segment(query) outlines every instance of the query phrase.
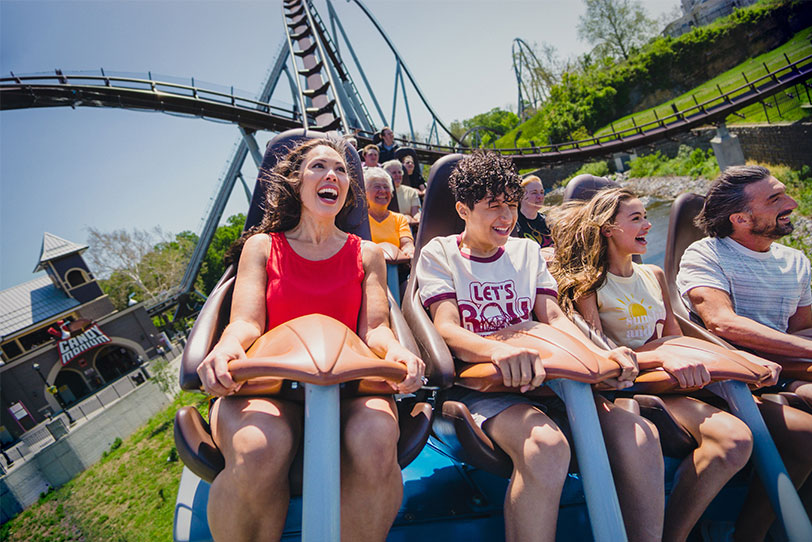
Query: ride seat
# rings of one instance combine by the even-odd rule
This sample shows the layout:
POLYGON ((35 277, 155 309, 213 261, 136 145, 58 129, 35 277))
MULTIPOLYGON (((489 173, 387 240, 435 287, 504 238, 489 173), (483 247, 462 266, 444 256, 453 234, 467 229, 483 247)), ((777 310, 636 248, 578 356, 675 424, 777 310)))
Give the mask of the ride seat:
MULTIPOLYGON (((218 341, 230 318, 231 301, 236 274, 236 265, 230 265, 207 299, 190 334, 182 356, 180 375, 181 389, 199 392, 201 385, 196 369, 218 341)), ((186 466, 202 479, 211 483, 224 466, 224 460, 212 437, 209 425, 193 406, 182 407, 176 414, 174 434, 179 455, 186 466)), ((431 429, 432 407, 428 402, 403 400, 398 402, 400 433, 398 444, 398 461, 402 468, 408 465, 418 454, 427 441, 431 429)), ((341 229, 366 239, 370 238, 366 204, 363 194, 363 176, 358 155, 353 148, 350 152, 349 168, 359 181, 360 187, 355 207, 338 215, 337 223, 341 229)), ((260 171, 270 171, 281 156, 306 139, 324 137, 321 133, 299 129, 277 134, 268 145, 260 171)), ((410 351, 417 354, 418 348, 397 305, 389 293, 390 325, 397 339, 410 351)), ((266 181, 258 177, 246 222, 245 229, 259 224, 262 214, 263 197, 267 188, 266 181)), ((291 492, 295 495, 301 492, 301 460, 297 458, 291 471, 291 492)))
MULTIPOLYGON (((476 467, 501 477, 509 477, 513 469, 511 459, 477 425, 467 407, 462 403, 455 401, 444 401, 440 413, 434 417, 433 428, 435 436, 463 461, 476 467)), ((447 181, 459 161, 463 158, 463 154, 451 154, 437 160, 431 168, 424 198, 422 216, 415 242, 414 262, 418 261, 422 249, 432 238, 462 232, 465 224, 455 211, 455 201, 447 181)), ((447 389, 453 385, 455 377, 455 364, 451 353, 419 299, 416 276, 413 272, 408 282, 402 306, 404 316, 414 332, 426 369, 429 385, 439 389, 447 389)))

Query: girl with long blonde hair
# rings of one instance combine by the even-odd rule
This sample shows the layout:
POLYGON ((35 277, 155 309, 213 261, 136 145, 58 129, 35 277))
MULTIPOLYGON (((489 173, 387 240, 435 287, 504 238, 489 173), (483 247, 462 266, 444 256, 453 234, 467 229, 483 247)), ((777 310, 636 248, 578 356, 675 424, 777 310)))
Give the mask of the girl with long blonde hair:
MULTIPOLYGON (((599 190, 589 202, 569 202, 556 212, 552 232, 557 250, 549 268, 559 284, 559 305, 569 314, 577 312, 592 326, 615 343, 635 349, 640 370, 660 367, 675 377, 682 388, 700 387, 710 382, 709 370, 700 362, 680 355, 670 342, 682 334, 669 302, 664 272, 658 266, 637 264, 633 256, 645 254, 650 223, 647 219, 644 204, 630 191, 621 187, 599 190)), ((748 460, 752 446, 752 437, 746 425, 730 414, 691 397, 679 395, 661 397, 677 421, 691 433, 698 445, 679 465, 665 513, 663 541, 685 540, 709 503, 727 482, 748 460)))

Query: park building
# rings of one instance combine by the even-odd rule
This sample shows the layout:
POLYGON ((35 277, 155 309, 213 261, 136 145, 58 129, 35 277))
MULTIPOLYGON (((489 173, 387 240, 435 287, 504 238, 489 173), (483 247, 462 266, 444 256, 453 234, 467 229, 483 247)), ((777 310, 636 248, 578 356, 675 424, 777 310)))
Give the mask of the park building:
POLYGON ((668 24, 663 33, 675 38, 690 31, 694 28, 706 25, 721 17, 729 15, 736 9, 746 7, 754 4, 759 0, 681 0, 682 17, 668 24))
POLYGON ((124 378, 133 386, 141 384, 148 375, 141 365, 163 351, 165 336, 156 329, 142 304, 135 304, 118 312, 101 288, 81 255, 87 248, 46 232, 43 237, 41 253, 33 272, 45 270, 46 275, 0 291, 0 441, 4 450, 13 446, 28 432, 62 411, 82 413, 92 407, 88 399, 107 389, 120 388, 124 378))

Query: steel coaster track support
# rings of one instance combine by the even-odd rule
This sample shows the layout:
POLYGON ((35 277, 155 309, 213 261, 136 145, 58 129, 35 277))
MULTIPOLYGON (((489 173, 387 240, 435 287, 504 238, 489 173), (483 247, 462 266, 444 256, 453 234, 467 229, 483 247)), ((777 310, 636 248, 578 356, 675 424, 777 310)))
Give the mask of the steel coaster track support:
POLYGON ((353 0, 369 19, 378 31, 396 57, 398 62, 402 64, 402 68, 424 105, 432 115, 437 122, 454 141, 460 143, 447 127, 442 122, 439 116, 434 110, 428 102, 418 84, 396 48, 377 20, 360 0, 353 0))
POLYGON ((394 87, 391 123, 390 128, 394 130, 396 108, 398 92, 398 84, 400 84, 401 92, 402 92, 407 114, 407 118, 409 123, 411 139, 414 140, 415 138, 412 120, 407 96, 406 92, 404 79, 402 74, 401 63, 399 59, 396 59, 396 66, 394 87))
MULTIPOLYGON (((312 18, 315 23, 315 28, 327 54, 331 61, 329 66, 335 78, 339 79, 341 84, 335 87, 339 94, 341 102, 344 106, 345 113, 352 113, 354 122, 353 127, 359 127, 368 131, 373 131, 373 124, 368 110, 350 74, 339 53, 337 40, 332 38, 319 14, 311 0, 307 0, 312 18)), ((333 31, 335 37, 335 21, 332 21, 333 31)))
MULTIPOLYGON (((381 119, 383 125, 388 124, 381 107, 377 100, 375 93, 373 91, 354 49, 334 8, 331 1, 327 0, 328 13, 333 27, 337 26, 361 76, 365 86, 372 100, 381 119)), ((370 116, 371 131, 375 129, 370 116)), ((336 35, 336 45, 338 40, 336 35)), ((335 30, 332 32, 335 34, 335 30)))
MULTIPOLYGON (((202 263, 238 177, 241 177, 241 170, 250 148, 246 140, 247 132, 241 127, 239 128, 243 136, 230 160, 228 168, 209 213, 181 282, 179 290, 181 295, 192 291, 195 279, 199 273, 202 263)), ((287 56, 281 46, 278 51, 277 57, 260 94, 258 101, 263 102, 269 102, 283 70, 286 70, 287 56)), ((244 185, 250 203, 250 193, 244 185)), ((251 140, 256 144, 255 139, 250 135, 251 140)))
POLYGON ((342 127, 345 132, 350 132, 329 68, 327 66, 328 59, 323 46, 315 30, 315 25, 305 0, 284 0, 283 11, 289 49, 292 59, 301 58, 302 68, 297 70, 300 77, 296 79, 298 87, 299 101, 306 114, 303 117, 303 127, 326 131, 337 130, 342 127), (308 118, 312 114, 317 125, 310 127, 308 118), (310 101, 311 107, 307 107, 305 97, 310 101), (332 100, 328 93, 332 93, 332 100))
POLYGON ((533 80, 538 79, 534 74, 534 70, 540 68, 542 64, 532 49, 525 41, 520 38, 514 38, 512 48, 513 69, 516 77, 518 90, 518 116, 524 120, 523 114, 526 104, 535 108, 540 101, 545 97, 536 92, 529 92, 522 77, 523 68, 525 65, 533 80), (530 100, 525 101, 525 93, 530 100))

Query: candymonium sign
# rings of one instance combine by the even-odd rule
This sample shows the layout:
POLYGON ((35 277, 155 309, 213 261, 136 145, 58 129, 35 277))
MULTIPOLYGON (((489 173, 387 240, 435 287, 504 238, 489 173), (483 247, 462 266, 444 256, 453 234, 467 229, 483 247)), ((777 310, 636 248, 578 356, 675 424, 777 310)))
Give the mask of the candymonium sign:
POLYGON ((61 362, 63 366, 67 364, 76 357, 100 345, 111 342, 111 340, 95 323, 82 333, 72 337, 58 341, 58 349, 61 362))

